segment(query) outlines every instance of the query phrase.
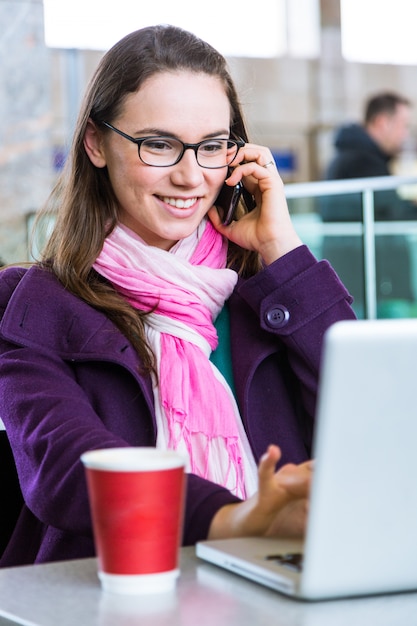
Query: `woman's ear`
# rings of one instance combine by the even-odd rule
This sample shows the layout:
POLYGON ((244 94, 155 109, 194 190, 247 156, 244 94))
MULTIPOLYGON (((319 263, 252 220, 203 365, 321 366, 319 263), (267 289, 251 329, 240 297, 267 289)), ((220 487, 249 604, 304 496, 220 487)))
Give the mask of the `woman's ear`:
POLYGON ((103 145, 102 135, 91 118, 89 118, 85 132, 83 141, 86 152, 93 165, 99 168, 102 168, 106 166, 106 160, 103 145))

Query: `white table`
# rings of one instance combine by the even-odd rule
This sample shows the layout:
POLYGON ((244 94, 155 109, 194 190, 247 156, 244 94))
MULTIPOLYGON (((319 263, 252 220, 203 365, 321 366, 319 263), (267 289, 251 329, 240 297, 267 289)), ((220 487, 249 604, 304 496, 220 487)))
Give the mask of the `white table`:
POLYGON ((307 603, 293 600, 195 558, 194 548, 183 548, 181 552, 181 574, 175 593, 167 596, 129 597, 102 593, 96 573, 96 559, 87 559, 31 566, 0 569, 0 624, 18 624, 28 626, 400 626, 417 626, 417 593, 400 594, 367 598, 307 603))

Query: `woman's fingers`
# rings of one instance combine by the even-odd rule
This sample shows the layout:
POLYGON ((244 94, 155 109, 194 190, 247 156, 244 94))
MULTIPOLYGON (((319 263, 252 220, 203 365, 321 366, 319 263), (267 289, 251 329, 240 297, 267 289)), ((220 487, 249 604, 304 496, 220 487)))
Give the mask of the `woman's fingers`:
POLYGON ((301 498, 306 498, 309 496, 312 477, 312 472, 314 465, 313 461, 308 461, 299 465, 285 465, 277 474, 280 484, 291 496, 301 498))

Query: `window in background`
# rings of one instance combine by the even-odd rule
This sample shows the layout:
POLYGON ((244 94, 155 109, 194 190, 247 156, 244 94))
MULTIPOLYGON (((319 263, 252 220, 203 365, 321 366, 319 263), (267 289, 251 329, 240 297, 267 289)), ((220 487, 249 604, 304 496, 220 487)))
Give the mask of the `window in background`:
POLYGON ((341 0, 341 21, 342 51, 343 57, 349 61, 388 64, 417 64, 416 30, 417 16, 417 0, 341 0))
POLYGON ((144 26, 159 23, 169 23, 188 29, 209 42, 226 56, 269 58, 286 55, 308 58, 318 56, 320 49, 320 23, 319 0, 262 0, 262 11, 254 10, 253 0, 242 0, 238 3, 221 0, 212 0, 205 6, 199 4, 195 10, 190 7, 190 0, 154 0, 148 3, 137 0, 44 0, 46 43, 49 47, 106 50, 127 33, 144 26))
POLYGON ((287 22, 287 52, 288 56, 302 58, 317 58, 320 54, 320 4, 319 0, 286 0, 287 22))

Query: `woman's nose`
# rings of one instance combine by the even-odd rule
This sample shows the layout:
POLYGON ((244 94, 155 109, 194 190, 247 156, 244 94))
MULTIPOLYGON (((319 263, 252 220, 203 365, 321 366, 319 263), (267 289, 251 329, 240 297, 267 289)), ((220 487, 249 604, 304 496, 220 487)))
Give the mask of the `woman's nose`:
POLYGON ((180 161, 173 167, 171 177, 175 184, 185 186, 196 186, 201 183, 204 177, 203 168, 198 164, 195 152, 191 149, 186 149, 180 161))

